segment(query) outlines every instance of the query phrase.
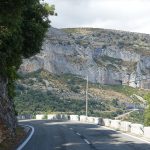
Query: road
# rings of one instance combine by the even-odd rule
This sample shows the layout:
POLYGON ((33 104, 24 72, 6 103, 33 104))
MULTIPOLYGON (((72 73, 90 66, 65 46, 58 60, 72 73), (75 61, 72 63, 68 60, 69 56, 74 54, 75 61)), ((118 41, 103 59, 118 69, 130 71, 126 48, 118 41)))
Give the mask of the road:
POLYGON ((56 121, 54 122, 46 120, 34 120, 30 121, 26 121, 21 123, 23 124, 27 124, 32 126, 36 129, 32 137, 25 147, 24 146, 23 150, 150 150, 150 144, 145 143, 137 139, 131 137, 112 130, 106 129, 106 128, 95 125, 83 123, 75 122, 66 122, 56 121))

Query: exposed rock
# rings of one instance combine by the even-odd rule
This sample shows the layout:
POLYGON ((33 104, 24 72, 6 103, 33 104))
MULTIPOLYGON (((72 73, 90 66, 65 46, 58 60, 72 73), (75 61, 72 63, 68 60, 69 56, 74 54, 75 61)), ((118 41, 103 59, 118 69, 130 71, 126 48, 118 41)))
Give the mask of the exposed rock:
POLYGON ((47 36, 43 44, 43 50, 38 54, 30 59, 25 59, 19 70, 24 73, 36 71, 40 69, 43 69, 55 74, 69 73, 78 75, 84 78, 88 75, 91 82, 96 82, 104 84, 126 84, 135 87, 145 88, 150 89, 150 50, 150 46, 148 43, 150 40, 150 36, 142 34, 136 34, 132 33, 108 30, 96 29, 98 30, 86 29, 80 29, 82 30, 73 29, 78 32, 72 32, 68 29, 61 30, 52 28, 50 28, 47 34, 47 36), (129 42, 129 36, 132 39, 129 42))
POLYGON ((9 98, 7 91, 8 91, 7 88, 7 79, 0 76, 0 111, 1 109, 0 114, 0 143, 5 139, 11 136, 14 136, 15 132, 16 124, 17 124, 14 108, 14 106, 11 98, 9 98))
POLYGON ((148 56, 146 57, 142 57, 140 61, 138 62, 136 72, 136 80, 138 80, 137 83, 139 87, 147 89, 150 89, 150 57, 148 56))

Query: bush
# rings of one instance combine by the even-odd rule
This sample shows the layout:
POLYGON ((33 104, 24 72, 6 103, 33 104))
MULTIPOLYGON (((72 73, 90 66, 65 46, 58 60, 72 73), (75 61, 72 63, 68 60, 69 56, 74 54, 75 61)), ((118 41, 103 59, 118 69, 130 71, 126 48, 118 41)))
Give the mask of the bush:
POLYGON ((78 86, 71 86, 71 90, 76 93, 79 93, 80 91, 80 87, 78 86))
POLYGON ((150 126, 150 93, 144 96, 146 97, 143 97, 147 100, 148 106, 146 110, 145 110, 144 123, 146 126, 150 126))

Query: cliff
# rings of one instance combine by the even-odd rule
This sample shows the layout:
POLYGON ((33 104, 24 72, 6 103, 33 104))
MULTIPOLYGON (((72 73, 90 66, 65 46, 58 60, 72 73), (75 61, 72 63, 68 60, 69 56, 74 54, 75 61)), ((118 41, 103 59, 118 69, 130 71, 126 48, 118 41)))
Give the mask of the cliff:
POLYGON ((51 73, 58 74, 63 74, 68 73, 80 76, 84 78, 88 75, 90 81, 96 83, 116 85, 117 84, 125 84, 133 87, 137 87, 141 88, 150 89, 150 35, 117 31, 112 30, 96 29, 88 28, 64 29, 60 29, 50 28, 46 36, 41 53, 40 53, 29 59, 24 59, 19 71, 26 73, 33 72, 42 69, 46 70, 51 73))

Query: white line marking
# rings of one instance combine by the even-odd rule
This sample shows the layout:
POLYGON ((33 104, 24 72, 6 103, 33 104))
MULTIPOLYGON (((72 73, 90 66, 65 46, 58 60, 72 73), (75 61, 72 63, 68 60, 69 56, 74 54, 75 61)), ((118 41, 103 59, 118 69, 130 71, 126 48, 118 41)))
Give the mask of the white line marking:
POLYGON ((88 144, 90 144, 90 142, 86 139, 83 140, 88 144))
POLYGON ((77 132, 76 134, 80 136, 81 136, 81 134, 77 132))
POLYGON ((129 136, 133 138, 137 139, 146 143, 150 144, 150 142, 148 141, 137 137, 129 134, 118 131, 115 130, 108 127, 104 127, 103 125, 103 129, 104 128, 118 132, 121 134, 123 134, 127 136, 129 136))
POLYGON ((24 125, 22 126, 29 127, 30 127, 32 131, 31 132, 29 136, 27 138, 16 150, 22 150, 23 148, 28 142, 31 138, 34 133, 34 127, 33 127, 29 125, 24 125))

